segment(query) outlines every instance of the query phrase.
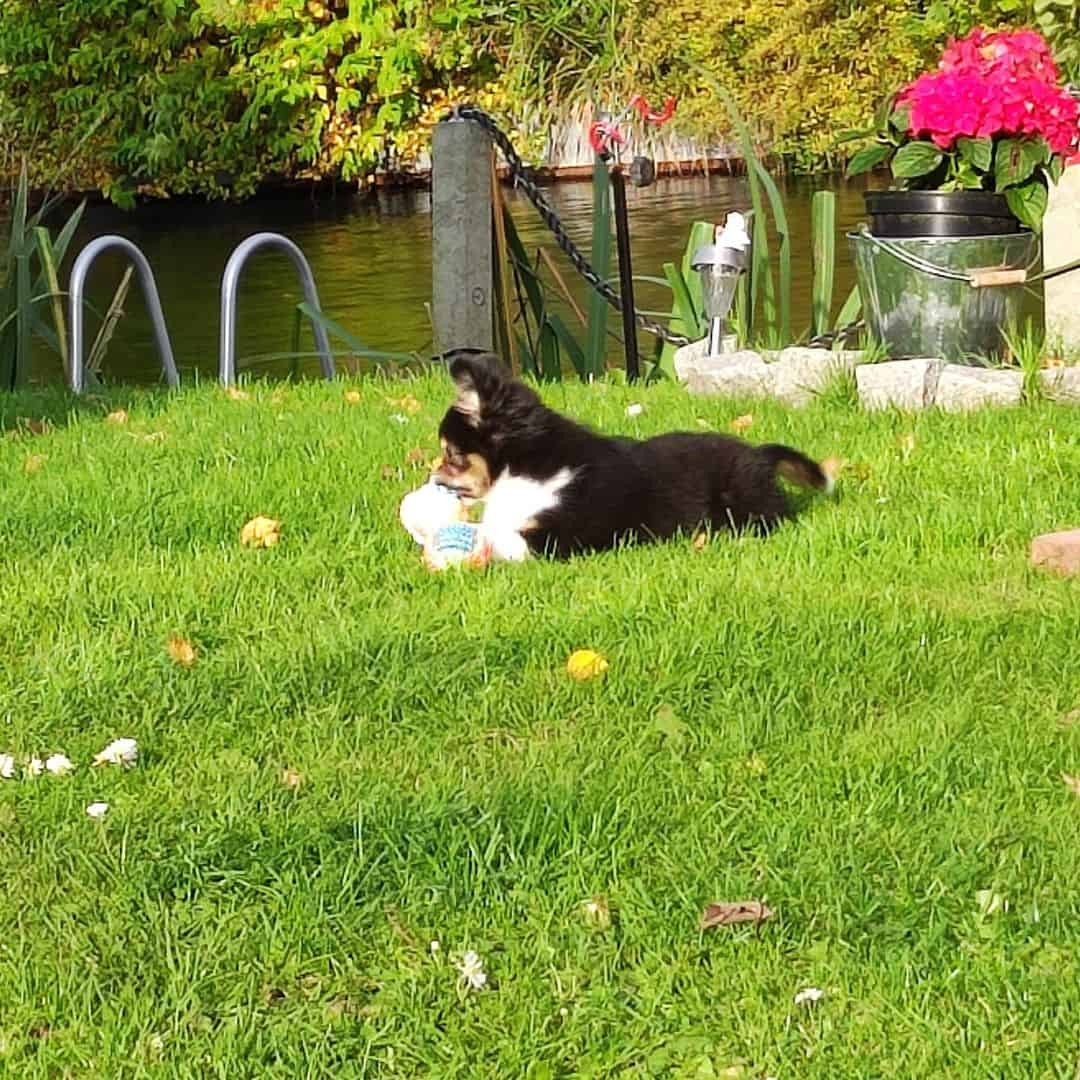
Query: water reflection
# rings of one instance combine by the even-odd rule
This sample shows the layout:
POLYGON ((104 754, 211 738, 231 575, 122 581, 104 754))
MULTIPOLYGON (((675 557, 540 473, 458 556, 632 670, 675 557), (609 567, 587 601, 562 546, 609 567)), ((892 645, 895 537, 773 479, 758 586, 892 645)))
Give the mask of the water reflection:
MULTIPOLYGON (((383 350, 430 352, 432 336, 427 307, 431 288, 430 199, 425 191, 379 192, 371 197, 349 195, 263 199, 242 206, 210 205, 191 200, 158 203, 128 214, 103 206, 88 210, 73 250, 99 234, 116 233, 136 242, 154 266, 181 376, 214 377, 217 368, 219 284, 230 250, 259 230, 282 231, 300 245, 312 265, 324 310, 363 340, 383 350)), ((749 194, 743 177, 696 177, 663 179, 650 188, 628 191, 635 273, 661 275, 663 262, 679 260, 693 220, 721 220, 729 210, 748 208, 749 194)), ((245 272, 239 298, 238 339, 241 371, 244 357, 288 349, 299 289, 287 258, 267 252, 253 257, 245 272)), ((810 199, 817 188, 830 187, 838 192, 838 226, 841 236, 863 217, 861 185, 841 184, 834 178, 787 181, 781 185, 792 233, 795 327, 806 327, 810 311, 810 199)), ((135 287, 106 361, 106 377, 149 383, 157 380, 159 370, 149 323, 135 287)), ((587 250, 591 227, 591 185, 567 182, 547 190, 575 242, 587 250)), ((588 291, 553 245, 547 232, 522 194, 508 192, 509 203, 523 239, 532 253, 540 244, 550 247, 579 303, 585 302, 588 291)), ((119 256, 104 256, 95 269, 88 293, 99 309, 106 307, 124 268, 119 256)), ((840 303, 854 280, 850 254, 842 240, 838 246, 836 302, 840 303)), ((639 308, 667 308, 671 294, 654 286, 641 286, 637 299, 639 308)), ((316 360, 304 363, 303 370, 317 372, 316 360)), ((612 342, 612 359, 620 359, 619 344, 612 342)), ((290 364, 279 361, 273 370, 282 374, 290 364)))

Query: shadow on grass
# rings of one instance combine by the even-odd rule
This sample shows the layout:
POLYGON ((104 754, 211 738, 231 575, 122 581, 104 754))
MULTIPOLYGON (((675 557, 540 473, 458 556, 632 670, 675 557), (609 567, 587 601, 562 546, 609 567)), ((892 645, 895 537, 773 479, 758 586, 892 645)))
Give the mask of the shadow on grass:
POLYGON ((165 388, 144 389, 122 386, 103 388, 81 395, 72 394, 65 386, 44 388, 33 388, 11 393, 0 393, 0 433, 9 437, 31 437, 68 426, 72 420, 80 418, 100 419, 109 413, 121 409, 127 410, 137 405, 143 410, 154 412, 163 407, 170 394, 165 388))

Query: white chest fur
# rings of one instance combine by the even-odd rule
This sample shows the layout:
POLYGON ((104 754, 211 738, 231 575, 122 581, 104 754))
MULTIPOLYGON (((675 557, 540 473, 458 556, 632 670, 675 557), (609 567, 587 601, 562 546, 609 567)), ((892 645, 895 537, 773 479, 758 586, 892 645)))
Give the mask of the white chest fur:
POLYGON ((496 558, 518 562, 527 557, 528 549, 522 533, 533 527, 536 519, 540 514, 558 505, 560 493, 573 478, 572 470, 565 468, 546 480, 539 480, 513 475, 507 470, 498 477, 486 497, 482 528, 496 558))

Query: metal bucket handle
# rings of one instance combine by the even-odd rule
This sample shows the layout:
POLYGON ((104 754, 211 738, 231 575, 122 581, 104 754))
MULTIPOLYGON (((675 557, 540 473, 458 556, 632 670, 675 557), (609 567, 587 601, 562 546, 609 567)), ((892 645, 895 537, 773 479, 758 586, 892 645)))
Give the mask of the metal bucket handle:
MULTIPOLYGON (((859 236, 911 268, 935 277, 949 280, 964 281, 974 285, 973 277, 979 270, 958 271, 936 265, 897 246, 884 239, 871 234, 867 225, 863 224, 858 231, 859 236)), ((1025 279, 1038 264, 1040 257, 1037 249, 1036 256, 1024 270, 1025 279)), ((1012 269, 1002 267, 978 269, 1012 269)))

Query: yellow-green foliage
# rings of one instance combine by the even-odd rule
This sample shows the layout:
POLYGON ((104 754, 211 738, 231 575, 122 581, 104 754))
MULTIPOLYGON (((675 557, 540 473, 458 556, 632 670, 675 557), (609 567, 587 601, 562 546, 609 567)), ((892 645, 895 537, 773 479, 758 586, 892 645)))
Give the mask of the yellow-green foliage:
MULTIPOLYGON (((1030 13, 1020 0, 872 0, 864 4, 823 0, 665 0, 510 0, 75 0, 46 4, 33 0, 5 0, 0 8, 0 138, 8 151, 28 151, 36 179, 50 179, 74 146, 81 146, 67 183, 101 189, 120 203, 138 194, 247 195, 269 177, 364 179, 378 170, 409 169, 427 145, 430 128, 451 102, 478 101, 512 126, 565 114, 588 100, 619 106, 632 91, 680 96, 679 123, 697 135, 722 136, 730 129, 722 105, 704 89, 688 62, 700 63, 735 93, 765 147, 802 169, 822 163, 839 130, 864 124, 880 95, 926 66, 950 32, 962 32, 975 23, 1023 22, 1030 13), (94 122, 101 122, 89 140, 79 141, 94 122)), ((528 148, 535 156, 543 141, 535 136, 528 148)))
POLYGON ((680 118, 708 136, 726 131, 726 118, 713 97, 686 64, 687 59, 701 65, 733 92, 765 147, 799 167, 811 167, 827 159, 838 134, 845 129, 863 126, 882 98, 926 68, 950 34, 965 32, 972 24, 1022 20, 1024 12, 1005 0, 997 4, 921 4, 903 0, 839 3, 828 0, 751 0, 738 6, 722 0, 675 0, 665 5, 633 4, 634 78, 654 92, 667 91, 681 95, 680 118))

